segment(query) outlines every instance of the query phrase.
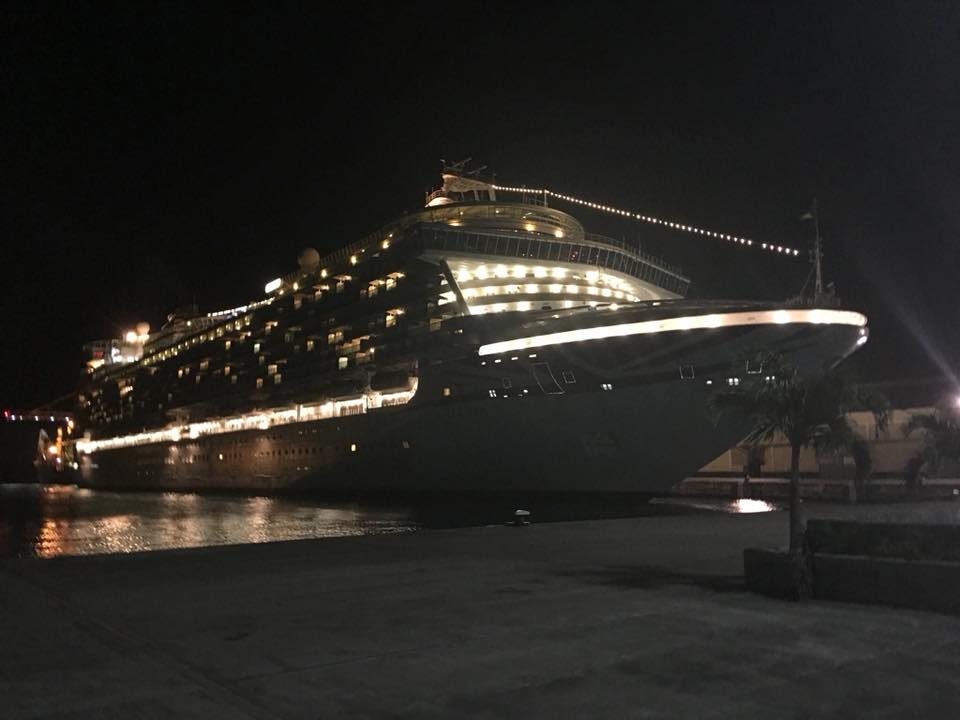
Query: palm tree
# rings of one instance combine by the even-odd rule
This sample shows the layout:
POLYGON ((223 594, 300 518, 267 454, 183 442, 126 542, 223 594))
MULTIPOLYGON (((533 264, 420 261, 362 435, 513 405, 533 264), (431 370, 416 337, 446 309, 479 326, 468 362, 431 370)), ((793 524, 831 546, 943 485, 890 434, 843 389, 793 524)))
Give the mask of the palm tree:
POLYGON ((919 495, 923 468, 934 473, 939 469, 944 460, 960 460, 960 409, 955 405, 944 405, 929 413, 912 415, 904 429, 904 434, 908 437, 918 430, 923 431, 923 445, 919 452, 909 461, 907 468, 907 482, 914 494, 919 495))
MULTIPOLYGON (((866 498, 866 483, 873 470, 873 460, 867 438, 855 432, 852 424, 848 422, 837 427, 836 431, 821 437, 815 442, 818 451, 832 451, 838 458, 849 457, 854 461, 854 484, 853 501, 858 502, 866 498)), ((879 392, 856 386, 845 386, 842 391, 845 396, 843 401, 849 410, 868 410, 873 416, 874 421, 873 436, 874 441, 887 429, 890 411, 890 404, 887 398, 879 392)))
POLYGON ((778 434, 786 438, 791 448, 789 508, 790 516, 789 551, 798 571, 802 568, 803 528, 800 501, 800 456, 802 448, 813 445, 821 449, 851 448, 857 436, 847 417, 848 412, 865 406, 873 412, 880 428, 885 427, 888 405, 879 401, 866 402, 867 394, 852 386, 833 367, 812 375, 802 375, 780 355, 765 354, 758 358, 763 373, 754 382, 721 390, 709 398, 709 407, 715 416, 732 411, 747 417, 753 425, 744 442, 748 444, 768 441, 778 434))

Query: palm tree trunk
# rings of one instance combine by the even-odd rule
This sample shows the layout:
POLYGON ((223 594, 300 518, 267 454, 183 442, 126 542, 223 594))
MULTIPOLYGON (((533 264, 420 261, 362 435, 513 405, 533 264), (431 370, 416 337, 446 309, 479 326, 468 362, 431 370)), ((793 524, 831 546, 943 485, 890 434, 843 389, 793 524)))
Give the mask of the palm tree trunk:
POLYGON ((803 528, 800 498, 800 470, 799 465, 801 448, 799 444, 793 443, 791 447, 791 468, 789 513, 790 511, 789 528, 790 537, 789 552, 795 558, 799 558, 803 542, 803 528))

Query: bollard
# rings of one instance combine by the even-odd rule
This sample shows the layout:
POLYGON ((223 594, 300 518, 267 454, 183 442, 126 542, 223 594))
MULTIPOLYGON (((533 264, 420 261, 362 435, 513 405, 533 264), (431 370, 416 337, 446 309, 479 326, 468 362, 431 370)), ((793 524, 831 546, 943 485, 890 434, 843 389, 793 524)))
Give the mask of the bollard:
POLYGON ((529 525, 529 521, 527 519, 530 515, 529 511, 522 509, 517 509, 514 513, 514 518, 513 525, 518 526, 522 526, 529 525))

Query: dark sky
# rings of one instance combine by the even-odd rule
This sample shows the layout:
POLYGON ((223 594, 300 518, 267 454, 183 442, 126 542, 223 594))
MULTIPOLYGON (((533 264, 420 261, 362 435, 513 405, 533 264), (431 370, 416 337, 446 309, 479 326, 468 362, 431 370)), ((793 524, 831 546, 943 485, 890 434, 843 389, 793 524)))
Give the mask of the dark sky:
MULTIPOLYGON (((621 3, 396 3, 388 9, 362 3, 235 6, 229 11, 169 3, 6 3, 0 11, 0 226, 4 275, 0 405, 30 407, 71 391, 80 374, 82 341, 116 335, 141 319, 158 328, 168 310, 194 299, 205 312, 260 297, 264 282, 293 268, 299 248, 336 249, 423 202, 423 194, 439 181, 440 159, 474 158, 507 184, 538 185, 618 206, 764 240, 807 247, 811 228, 798 220, 817 196, 826 244, 826 271, 847 303, 871 316, 872 340, 854 362, 865 378, 917 377, 957 366, 960 350, 957 310, 960 248, 960 3, 941 3, 673 2, 621 3)), ((697 297, 783 298, 801 289, 807 264, 578 213, 587 226, 636 241, 685 267, 697 297)))

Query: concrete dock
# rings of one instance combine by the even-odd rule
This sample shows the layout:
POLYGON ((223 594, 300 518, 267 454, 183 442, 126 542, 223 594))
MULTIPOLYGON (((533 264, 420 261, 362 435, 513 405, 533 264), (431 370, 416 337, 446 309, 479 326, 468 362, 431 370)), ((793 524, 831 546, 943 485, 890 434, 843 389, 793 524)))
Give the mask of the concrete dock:
POLYGON ((683 515, 510 527, 506 526, 127 555, 0 562, 0 718, 30 718, 741 718, 960 717, 960 617, 887 608, 813 602, 798 604, 767 599, 742 592, 742 548, 751 545, 778 545, 787 537, 785 512, 750 515, 683 515))

